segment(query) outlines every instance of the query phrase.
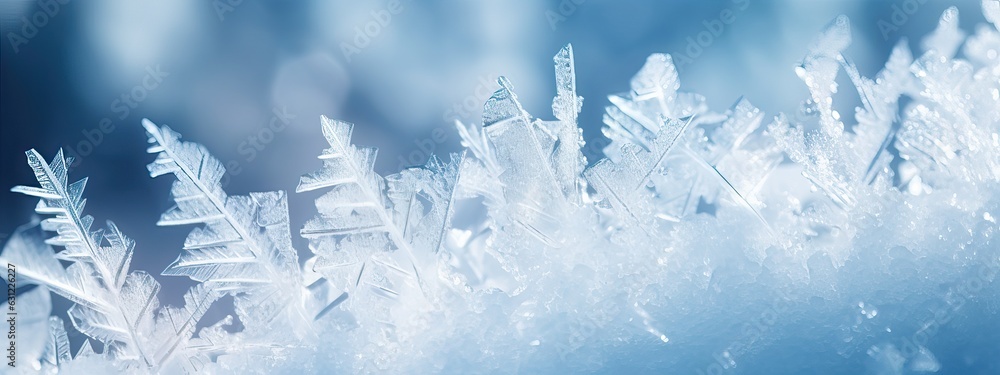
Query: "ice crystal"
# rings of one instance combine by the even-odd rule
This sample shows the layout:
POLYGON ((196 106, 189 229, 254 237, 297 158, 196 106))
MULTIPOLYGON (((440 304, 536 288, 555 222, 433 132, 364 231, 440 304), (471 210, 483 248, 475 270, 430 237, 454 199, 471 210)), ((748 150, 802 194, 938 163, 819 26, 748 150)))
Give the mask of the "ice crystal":
POLYGON ((484 130, 503 172, 499 176, 499 181, 503 184, 505 197, 514 226, 541 242, 545 246, 559 247, 565 240, 566 234, 558 230, 564 220, 583 203, 584 184, 580 178, 585 162, 580 149, 583 144, 581 132, 576 126, 576 119, 584 99, 576 95, 572 47, 566 46, 554 57, 556 73, 558 96, 553 100, 552 109, 559 121, 544 121, 532 118, 523 108, 512 88, 512 84, 504 76, 499 79, 500 88, 486 102, 483 117, 484 130))
MULTIPOLYGON (((424 168, 411 168, 384 178, 373 171, 377 149, 355 147, 350 142, 353 124, 322 117, 322 132, 330 146, 318 158, 324 161, 322 169, 301 177, 296 192, 304 192, 326 188, 331 188, 315 201, 319 215, 306 223, 300 234, 310 240, 310 247, 316 256, 306 261, 306 269, 320 274, 342 292, 334 303, 346 302, 345 307, 354 314, 357 324, 366 329, 377 327, 378 336, 394 337, 397 324, 391 309, 406 299, 423 298, 424 273, 433 270, 449 229, 459 172, 460 157, 453 154, 453 162, 445 164, 433 157, 424 168)), ((358 347, 366 347, 366 342, 358 342, 358 347)), ((370 343, 378 340, 364 339, 370 343)))
POLYGON ((584 158, 573 48, 567 45, 554 56, 556 93, 550 121, 529 115, 506 77, 485 104, 482 124, 454 124, 465 151, 384 176, 374 172, 377 149, 352 145, 353 123, 321 117, 320 130, 330 147, 320 152, 321 168, 300 178, 296 193, 324 190, 315 200, 316 213, 297 233, 308 241, 312 257, 300 262, 292 243, 286 194, 281 191, 228 196, 219 182, 226 170, 202 145, 182 141, 170 128, 143 121, 155 159, 148 167, 151 176, 175 174, 171 193, 175 206, 162 215, 159 225, 196 225, 164 275, 185 276, 198 283, 185 296, 184 308, 158 307, 156 279, 129 266, 134 244, 113 225, 92 231, 93 218, 82 213, 84 180, 69 184, 61 151, 49 164, 33 149, 26 154, 41 187, 17 187, 13 190, 40 198, 37 213, 55 216, 21 228, 7 243, 1 258, 17 266, 20 276, 42 286, 19 294, 23 324, 39 334, 21 347, 33 371, 94 373, 108 368, 136 372, 239 373, 286 370, 297 372, 591 372, 600 370, 720 373, 729 369, 768 365, 780 372, 802 372, 798 362, 767 363, 758 355, 793 335, 824 338, 793 350, 836 360, 867 352, 869 370, 880 373, 933 372, 946 368, 930 342, 906 342, 919 334, 931 336, 968 303, 996 316, 998 182, 1000 178, 1000 5, 988 0, 981 3, 988 22, 969 36, 959 28, 957 8, 947 8, 916 56, 905 39, 896 44, 883 68, 872 77, 864 76, 845 53, 853 39, 849 20, 842 15, 824 28, 794 70, 809 93, 796 112, 768 114, 741 96, 726 110, 712 110, 700 94, 684 92, 671 55, 653 53, 628 84, 628 92, 609 96, 604 113, 605 157, 589 166, 584 158), (68 314, 74 328, 90 337, 73 356, 61 319, 50 315, 49 290, 75 303, 68 314), (860 101, 852 117, 837 111, 838 77, 847 77, 860 101), (215 322, 201 322, 208 304, 231 294, 236 314, 215 322), (947 304, 929 321, 918 315, 941 303, 947 304))
MULTIPOLYGON (((162 215, 157 224, 163 226, 199 224, 186 238, 181 256, 163 271, 163 275, 186 276, 200 283, 199 291, 233 294, 236 312, 244 328, 244 335, 275 343, 289 343, 289 336, 263 334, 269 330, 290 330, 301 338, 312 334, 310 326, 324 308, 323 303, 304 283, 297 255, 291 243, 288 221, 287 197, 283 191, 252 193, 248 196, 228 196, 219 181, 225 172, 223 165, 200 144, 179 141, 181 136, 166 126, 158 127, 150 121, 143 120, 151 145, 147 152, 158 155, 147 167, 152 178, 172 172, 177 178, 170 191, 176 205, 162 215)), ((198 351, 210 353, 224 352, 225 343, 199 340, 198 351)))
POLYGON ((653 54, 632 80, 631 94, 608 97, 613 105, 606 108, 604 134, 613 141, 605 150, 607 156, 585 172, 588 180, 619 216, 631 220, 631 226, 643 228, 648 232, 656 231, 665 222, 678 222, 682 217, 696 212, 700 203, 714 204, 721 197, 731 197, 735 203, 750 210, 761 220, 753 195, 766 177, 784 158, 773 140, 760 134, 763 113, 742 97, 725 114, 708 113, 703 96, 677 91, 681 87, 670 55, 653 54))
MULTIPOLYGON (((184 308, 160 307, 157 297, 159 283, 148 273, 129 270, 135 244, 121 233, 114 223, 109 221, 106 228, 92 229, 93 217, 82 213, 86 203, 83 194, 87 179, 68 184, 67 167, 72 160, 65 159, 60 149, 50 164, 33 149, 26 153, 40 187, 17 186, 11 190, 40 198, 36 212, 42 215, 54 215, 33 226, 23 228, 5 247, 2 257, 8 262, 17 265, 19 275, 54 292, 75 303, 67 312, 75 328, 103 345, 105 356, 114 360, 120 370, 155 371, 182 368, 190 355, 188 345, 197 323, 217 297, 212 290, 190 291, 185 297, 187 304, 184 308), (53 232, 55 236, 42 241, 41 233, 27 234, 40 229, 53 232), (64 249, 55 254, 49 245, 60 246, 64 249), (59 261, 70 262, 66 268, 59 261)), ((57 367, 68 360, 63 333, 59 333, 59 322, 51 322, 54 330, 49 345, 41 359, 46 366, 57 367)))

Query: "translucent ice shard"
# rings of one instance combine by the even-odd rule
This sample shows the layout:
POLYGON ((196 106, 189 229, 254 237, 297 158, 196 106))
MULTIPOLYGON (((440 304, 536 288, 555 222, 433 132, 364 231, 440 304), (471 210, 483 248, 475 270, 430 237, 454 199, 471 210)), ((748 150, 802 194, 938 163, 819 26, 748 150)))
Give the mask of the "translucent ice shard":
MULTIPOLYGON (((697 190, 698 195, 712 201, 719 196, 728 197, 740 206, 744 206, 754 213, 760 220, 764 220, 758 211, 760 204, 755 195, 767 178, 784 158, 784 154, 771 137, 762 132, 763 112, 742 97, 726 114, 725 120, 709 134, 686 144, 685 151, 705 170, 707 183, 697 190)), ((699 127, 699 131, 704 135, 705 127, 699 127)))
POLYGON ((679 85, 675 68, 669 55, 653 54, 632 80, 631 96, 610 96, 612 105, 606 108, 604 133, 613 141, 605 150, 608 158, 600 161, 584 173, 596 191, 621 217, 644 224, 646 232, 654 230, 657 220, 676 221, 687 215, 695 212, 700 202, 716 203, 720 197, 730 198, 762 220, 751 195, 784 157, 774 142, 759 131, 763 113, 742 98, 725 114, 707 113, 703 99, 698 95, 678 92, 679 85))
POLYGON ((505 187, 500 178, 504 170, 500 165, 492 146, 484 131, 476 126, 467 126, 456 121, 456 126, 467 151, 459 166, 460 183, 456 184, 455 199, 456 209, 475 213, 471 217, 467 214, 459 225, 453 225, 445 242, 450 257, 449 261, 455 272, 461 273, 470 286, 494 286, 509 293, 518 288, 508 282, 509 272, 516 272, 514 265, 514 255, 498 252, 496 246, 490 246, 496 239, 496 235, 509 221, 505 191, 505 187))
MULTIPOLYGON (((644 227, 651 232, 656 230, 654 219, 659 213, 655 205, 649 204, 656 194, 656 187, 651 180, 662 173, 663 163, 685 129, 690 123, 665 118, 665 123, 661 124, 659 135, 643 147, 631 144, 624 145, 619 153, 619 162, 613 162, 609 159, 603 159, 585 172, 588 180, 595 190, 608 200, 613 208, 633 223, 644 227)), ((667 194, 681 194, 677 197, 663 199, 667 201, 675 200, 687 204, 690 200, 691 191, 681 190, 667 194)), ((673 216, 666 219, 677 220, 673 216)))
POLYGON ((612 105, 605 108, 603 134, 612 141, 604 150, 607 158, 587 169, 585 176, 594 189, 620 217, 632 223, 642 223, 643 231, 654 232, 658 226, 656 217, 676 221, 697 198, 684 170, 677 170, 669 181, 662 179, 668 156, 692 121, 687 117, 704 111, 704 99, 697 95, 677 92, 680 86, 671 56, 663 54, 654 54, 649 57, 644 65, 631 81, 631 93, 609 96, 612 105), (650 204, 655 199, 659 199, 659 204, 650 204))
POLYGON ((617 161, 624 144, 629 143, 648 149, 648 142, 656 137, 665 119, 680 119, 703 113, 706 109, 703 96, 678 91, 680 84, 671 56, 664 54, 654 54, 649 57, 644 65, 631 81, 631 89, 630 93, 608 96, 612 106, 607 106, 604 118, 605 127, 601 131, 612 141, 604 150, 606 156, 613 161, 617 161))
POLYGON ((554 56, 556 79, 557 96, 553 100, 552 109, 555 116, 559 121, 554 122, 544 121, 539 122, 541 129, 546 130, 555 141, 552 156, 552 168, 563 193, 572 203, 579 205, 583 196, 584 186, 580 176, 587 163, 579 149, 584 143, 581 131, 577 124, 577 117, 582 109, 583 98, 576 94, 576 78, 572 47, 568 44, 554 56))
POLYGON ((555 56, 558 95, 553 102, 553 109, 559 121, 547 121, 535 120, 523 109, 509 81, 503 76, 498 81, 501 87, 485 103, 483 118, 484 130, 494 148, 499 164, 505 170, 499 177, 505 188, 506 201, 513 206, 510 214, 516 225, 546 245, 558 247, 563 241, 559 228, 561 219, 582 203, 583 182, 578 177, 585 164, 580 148, 583 143, 581 134, 575 122, 582 100, 575 92, 575 81, 572 64, 572 49, 568 45, 555 56))

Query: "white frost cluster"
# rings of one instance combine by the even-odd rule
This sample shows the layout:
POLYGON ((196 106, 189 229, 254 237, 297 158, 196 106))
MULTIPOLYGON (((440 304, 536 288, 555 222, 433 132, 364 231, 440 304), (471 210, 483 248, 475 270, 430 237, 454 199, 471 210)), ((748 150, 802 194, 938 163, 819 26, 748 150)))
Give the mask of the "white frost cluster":
POLYGON ((897 44, 884 68, 873 77, 864 77, 842 52, 852 42, 849 20, 840 16, 823 31, 795 71, 811 93, 797 113, 769 117, 742 97, 727 111, 712 111, 701 95, 682 91, 671 55, 653 54, 632 80, 628 92, 609 96, 604 116, 607 158, 587 167, 578 119, 584 99, 577 95, 573 51, 568 45, 554 57, 557 95, 552 104, 554 120, 536 119, 525 111, 506 77, 484 106, 483 126, 456 124, 466 151, 388 176, 373 172, 377 150, 351 144, 352 124, 322 117, 322 132, 330 146, 318 154, 323 166, 300 179, 297 193, 317 192, 315 216, 297 234, 309 240, 310 258, 301 262, 292 246, 285 192, 227 195, 219 181, 225 170, 201 145, 185 142, 169 128, 143 120, 155 159, 149 166, 151 176, 174 174, 173 208, 164 213, 158 225, 194 225, 178 258, 161 275, 185 276, 198 283, 186 293, 184 307, 159 306, 157 281, 146 272, 129 270, 134 244, 109 222, 105 229, 93 229, 93 218, 83 214, 85 180, 68 184, 66 159, 60 151, 50 163, 33 150, 26 153, 40 187, 14 187, 14 191, 40 198, 36 212, 49 218, 23 227, 6 244, 1 259, 17 265, 19 276, 41 286, 19 297, 22 331, 49 334, 21 339, 22 373, 102 373, 115 370, 133 373, 368 373, 533 373, 563 371, 714 373, 752 366, 803 368, 802 359, 770 364, 757 356, 797 338, 795 349, 821 359, 869 363, 872 373, 936 372, 942 367, 929 348, 936 333, 973 301, 995 317, 1000 311, 998 224, 1000 203, 1000 11, 996 1, 984 0, 987 20, 968 39, 958 27, 958 10, 948 8, 916 59, 905 40, 897 44), (847 74, 861 101, 850 124, 833 108, 838 74, 847 74), (49 290, 76 304, 67 312, 73 327, 88 338, 73 355, 62 320, 50 310, 49 290), (236 314, 217 322, 202 321, 206 309, 230 295, 236 314))

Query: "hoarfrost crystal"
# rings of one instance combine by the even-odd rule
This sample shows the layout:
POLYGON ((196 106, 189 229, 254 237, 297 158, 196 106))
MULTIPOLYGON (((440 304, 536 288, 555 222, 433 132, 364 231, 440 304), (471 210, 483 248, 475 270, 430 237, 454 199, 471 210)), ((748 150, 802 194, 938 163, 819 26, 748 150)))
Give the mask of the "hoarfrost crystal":
POLYGON ((310 257, 300 263, 289 226, 288 197, 282 191, 229 195, 223 189, 224 166, 201 145, 185 142, 172 129, 143 120, 155 159, 148 167, 151 176, 176 175, 171 194, 175 206, 162 215, 158 225, 196 225, 164 275, 187 277, 198 283, 185 294, 183 307, 160 307, 155 277, 129 268, 135 244, 112 223, 93 230, 93 217, 83 214, 86 179, 68 184, 66 159, 60 151, 50 163, 33 150, 26 152, 40 187, 16 186, 13 191, 40 198, 36 212, 49 218, 23 226, 8 241, 0 258, 17 266, 19 277, 40 286, 18 294, 22 328, 37 335, 21 342, 31 371, 93 373, 115 370, 139 373, 354 372, 406 373, 656 371, 718 373, 734 368, 775 367, 775 372, 802 372, 800 360, 772 361, 761 353, 786 351, 835 363, 863 352, 871 373, 934 372, 952 365, 932 337, 957 316, 983 312, 989 321, 997 315, 996 275, 1000 274, 997 217, 1000 213, 1000 4, 984 0, 981 7, 989 22, 968 35, 959 28, 957 7, 947 9, 916 55, 902 39, 874 77, 865 77, 845 53, 853 38, 849 20, 841 15, 824 28, 794 70, 809 92, 796 113, 769 115, 742 96, 721 112, 710 109, 704 96, 684 91, 671 55, 653 53, 630 81, 627 93, 610 95, 603 116, 606 157, 589 165, 582 154, 581 109, 573 50, 568 44, 554 56, 556 95, 551 104, 553 121, 528 114, 506 77, 485 104, 482 124, 454 123, 465 151, 384 177, 374 171, 377 149, 352 145, 353 123, 321 117, 319 129, 329 146, 319 154, 320 169, 302 176, 295 191, 315 199, 315 212, 297 234, 309 242, 310 257), (74 328, 88 337, 74 356, 60 313, 51 311, 50 291, 74 303, 67 314, 74 328), (841 73, 849 79, 861 103, 852 117, 838 112, 834 99, 841 73), (209 305, 232 300, 234 314, 210 323, 202 319, 209 305))
MULTIPOLYGON (((19 275, 54 292, 75 303, 68 312, 74 327, 92 339, 103 344, 105 357, 114 361, 114 367, 124 371, 177 371, 184 367, 194 354, 189 346, 197 322, 216 298, 215 293, 207 290, 186 299, 187 304, 184 308, 160 307, 157 298, 159 283, 150 275, 142 271, 128 272, 135 244, 121 233, 110 220, 104 229, 92 229, 93 217, 82 214, 86 202, 82 195, 87 179, 68 184, 67 167, 72 160, 65 159, 60 149, 50 164, 33 149, 26 153, 40 187, 17 186, 11 190, 40 198, 36 212, 45 215, 55 215, 36 224, 24 227, 9 241, 2 254, 3 260, 19 266, 19 275), (39 229, 55 232, 56 236, 43 241, 39 229), (54 253, 50 245, 63 246, 62 252, 54 253), (71 263, 67 268, 62 265, 60 260, 71 263)), ((41 358, 47 367, 56 368, 68 360, 68 350, 63 341, 65 332, 60 332, 62 321, 53 321, 47 350, 41 358)))

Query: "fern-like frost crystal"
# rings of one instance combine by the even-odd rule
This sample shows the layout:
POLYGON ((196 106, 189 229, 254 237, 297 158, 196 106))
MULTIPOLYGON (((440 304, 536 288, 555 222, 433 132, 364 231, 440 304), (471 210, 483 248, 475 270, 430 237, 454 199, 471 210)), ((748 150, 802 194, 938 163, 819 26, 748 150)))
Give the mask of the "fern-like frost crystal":
POLYGON ((996 321, 1000 199, 1000 1, 982 1, 987 23, 968 34, 960 29, 957 7, 945 10, 932 33, 912 52, 906 39, 896 44, 881 71, 866 77, 845 54, 853 39, 849 20, 841 15, 824 28, 794 69, 808 93, 795 112, 769 114, 740 96, 728 108, 712 109, 702 95, 683 91, 674 56, 651 54, 621 93, 609 96, 603 113, 604 157, 589 164, 583 156, 582 109, 572 45, 553 56, 555 92, 548 121, 529 114, 505 76, 484 105, 482 124, 454 123, 464 151, 383 176, 374 170, 378 149, 351 144, 355 125, 321 116, 319 129, 328 145, 319 155, 322 167, 301 177, 295 191, 315 200, 315 211, 297 234, 307 241, 312 255, 300 264, 289 226, 288 196, 282 191, 229 195, 221 183, 226 168, 201 145, 184 141, 168 127, 142 120, 155 160, 147 166, 151 177, 173 174, 172 206, 156 224, 194 226, 163 275, 187 277, 196 284, 185 293, 183 307, 159 306, 160 285, 154 276, 130 267, 136 245, 111 222, 99 229, 84 211, 86 178, 70 184, 61 150, 49 163, 33 150, 26 152, 39 186, 12 189, 40 199, 35 213, 47 217, 17 229, 0 254, 33 289, 16 289, 20 334, 21 373, 258 373, 506 373, 613 372, 722 373, 766 364, 778 372, 805 372, 803 361, 772 361, 764 352, 816 358, 840 371, 891 374, 996 368, 992 332, 975 332, 979 345, 942 355, 942 345, 996 321), (51 292, 72 302, 68 325, 52 307, 51 292), (856 93, 859 105, 849 114, 833 98, 856 93), (213 322, 203 319, 212 304, 233 313, 213 322), (74 355, 70 326, 87 337, 74 355), (822 340, 791 340, 795 335, 822 340))
POLYGON ((167 275, 186 276, 201 283, 203 291, 223 292, 234 296, 235 308, 248 336, 260 335, 259 339, 276 343, 288 343, 290 337, 263 332, 287 327, 301 337, 312 334, 310 327, 321 307, 316 305, 300 271, 297 254, 291 244, 288 222, 287 196, 282 191, 255 193, 245 196, 228 196, 219 182, 226 169, 200 144, 180 141, 180 135, 165 126, 159 127, 148 120, 142 120, 151 144, 147 151, 158 156, 147 166, 152 178, 169 173, 177 176, 170 191, 176 205, 162 215, 158 225, 165 226, 199 224, 188 236, 184 243, 184 251, 162 274, 167 275))
POLYGON ((358 148, 349 143, 354 125, 322 117, 322 133, 330 146, 318 158, 323 161, 323 168, 302 177, 296 191, 305 192, 320 189, 330 189, 316 200, 318 215, 306 223, 300 234, 310 240, 310 247, 316 256, 305 263, 308 271, 315 272, 331 282, 341 293, 336 302, 347 302, 344 306, 354 317, 362 329, 381 332, 373 336, 360 335, 362 352, 372 350, 377 362, 394 354, 371 346, 386 338, 395 341, 397 325, 393 310, 400 305, 419 306, 427 303, 422 277, 426 271, 435 269, 449 229, 461 156, 452 155, 452 162, 446 164, 433 157, 424 168, 411 168, 384 178, 373 171, 377 150, 373 148, 358 148))
MULTIPOLYGON (((38 225, 24 228, 5 247, 2 258, 12 264, 18 265, 19 275, 56 293, 75 303, 68 312, 74 327, 92 339, 103 344, 105 356, 114 359, 119 369, 133 371, 154 371, 183 368, 190 353, 186 351, 196 324, 217 296, 210 292, 199 298, 188 300, 188 305, 181 309, 166 307, 161 309, 157 297, 159 283, 144 271, 128 271, 135 244, 121 233, 115 224, 109 221, 106 228, 92 229, 93 217, 82 213, 86 202, 82 195, 87 179, 68 184, 67 167, 71 161, 65 158, 60 150, 50 163, 32 149, 26 153, 40 187, 17 186, 11 190, 40 198, 35 212, 50 216, 38 225), (42 233, 28 233, 39 229, 54 232, 55 236, 42 242, 42 233), (60 246, 64 249, 55 254, 50 245, 60 246), (70 263, 68 267, 61 265, 60 260, 70 263)), ((63 341, 65 332, 58 332, 60 322, 51 322, 55 330, 43 360, 48 367, 57 368, 68 359, 68 349, 63 341)))

